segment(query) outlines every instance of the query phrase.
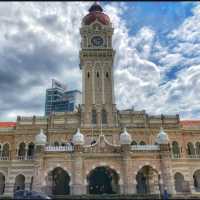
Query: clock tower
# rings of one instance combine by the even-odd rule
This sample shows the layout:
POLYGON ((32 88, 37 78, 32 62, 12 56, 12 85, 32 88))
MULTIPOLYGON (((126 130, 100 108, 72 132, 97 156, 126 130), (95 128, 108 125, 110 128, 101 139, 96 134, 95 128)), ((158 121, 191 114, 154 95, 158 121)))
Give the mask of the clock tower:
POLYGON ((111 127, 116 126, 116 119, 117 113, 115 103, 113 85, 113 66, 114 56, 115 52, 112 47, 112 40, 113 30, 112 25, 109 18, 103 11, 102 7, 95 2, 90 8, 88 14, 83 18, 82 23, 80 30, 81 38, 80 63, 80 68, 82 71, 82 90, 83 94, 82 99, 81 120, 82 126, 87 127, 98 127, 102 125, 104 127, 111 127))

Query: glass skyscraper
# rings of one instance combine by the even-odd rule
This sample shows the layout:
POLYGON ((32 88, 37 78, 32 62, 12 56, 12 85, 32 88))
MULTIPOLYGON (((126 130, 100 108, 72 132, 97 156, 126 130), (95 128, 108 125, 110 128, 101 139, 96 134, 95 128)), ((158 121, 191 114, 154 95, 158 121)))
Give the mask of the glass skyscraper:
POLYGON ((52 88, 47 89, 46 91, 45 110, 45 114, 46 116, 54 112, 73 112, 80 103, 81 105, 81 92, 78 90, 76 90, 66 91, 66 89, 63 85, 58 82, 54 80, 53 80, 52 84, 52 88))

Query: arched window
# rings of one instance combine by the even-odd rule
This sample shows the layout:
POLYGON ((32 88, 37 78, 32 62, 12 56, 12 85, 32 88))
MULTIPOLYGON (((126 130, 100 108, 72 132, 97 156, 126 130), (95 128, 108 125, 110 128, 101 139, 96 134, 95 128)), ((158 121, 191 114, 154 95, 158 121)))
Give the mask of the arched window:
POLYGON ((84 42, 83 40, 84 46, 85 47, 87 47, 87 38, 88 37, 84 36, 84 42))
POLYGON ((111 36, 108 36, 108 46, 111 47, 111 36))
POLYGON ((33 159, 34 153, 34 143, 30 142, 32 143, 29 143, 28 148, 28 153, 27 151, 28 159, 33 159))
POLYGON ((106 73, 106 77, 109 78, 109 75, 107 71, 106 73))
POLYGON ((97 124, 97 115, 96 110, 93 109, 92 112, 92 124, 97 124))
POLYGON ((131 143, 131 145, 137 145, 137 142, 133 140, 131 143))
POLYGON ((194 146, 190 141, 187 145, 188 155, 195 155, 195 150, 194 146))
POLYGON ((26 145, 23 141, 22 144, 21 142, 19 146, 18 155, 20 160, 23 159, 25 159, 26 151, 26 145))
POLYGON ((9 144, 8 143, 3 145, 2 156, 4 159, 8 159, 9 157, 9 144))
POLYGON ((96 24, 93 25, 93 29, 97 31, 100 30, 101 30, 101 26, 100 25, 96 23, 96 24))
POLYGON ((196 148, 196 154, 199 155, 200 155, 200 142, 196 142, 195 146, 196 148))
POLYGON ((55 141, 54 144, 54 146, 59 146, 59 142, 57 141, 55 141))
POLYGON ((146 145, 146 144, 143 140, 142 142, 141 140, 140 145, 146 145))
POLYGON ((61 146, 65 146, 67 145, 63 142, 62 141, 61 146))
POLYGON ((88 71, 87 75, 89 79, 90 76, 90 73, 88 71))
POLYGON ((180 149, 178 143, 175 141, 173 141, 172 144, 172 148, 173 156, 176 158, 180 158, 180 149))
POLYGON ((102 124, 107 124, 107 113, 105 109, 103 109, 102 112, 102 124))

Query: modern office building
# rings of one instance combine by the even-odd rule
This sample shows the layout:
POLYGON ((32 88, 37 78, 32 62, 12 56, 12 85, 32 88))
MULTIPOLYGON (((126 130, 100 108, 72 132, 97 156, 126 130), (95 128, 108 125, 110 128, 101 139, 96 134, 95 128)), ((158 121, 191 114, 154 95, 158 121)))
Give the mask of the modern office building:
POLYGON ((59 112, 71 112, 75 111, 77 107, 81 104, 81 92, 78 90, 76 90, 66 91, 66 87, 61 84, 53 79, 52 82, 52 88, 50 88, 46 90, 45 109, 45 114, 46 116, 52 113, 59 112))

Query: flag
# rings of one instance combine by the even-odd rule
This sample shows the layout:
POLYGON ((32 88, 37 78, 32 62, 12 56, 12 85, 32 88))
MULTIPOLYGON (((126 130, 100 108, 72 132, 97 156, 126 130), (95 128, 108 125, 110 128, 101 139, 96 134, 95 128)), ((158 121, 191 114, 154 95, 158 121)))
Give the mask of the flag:
POLYGON ((54 79, 52 79, 52 88, 59 88, 65 90, 67 90, 67 87, 65 85, 54 79))

